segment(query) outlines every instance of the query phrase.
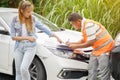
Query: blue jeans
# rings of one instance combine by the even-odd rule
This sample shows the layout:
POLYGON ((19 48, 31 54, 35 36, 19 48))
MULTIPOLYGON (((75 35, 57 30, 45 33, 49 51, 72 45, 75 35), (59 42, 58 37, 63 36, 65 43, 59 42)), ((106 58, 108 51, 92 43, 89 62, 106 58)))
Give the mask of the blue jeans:
POLYGON ((16 80, 31 80, 29 71, 29 67, 35 55, 36 50, 36 46, 34 46, 34 47, 30 45, 32 43, 28 41, 23 42, 25 41, 21 42, 20 42, 19 46, 15 49, 15 59, 16 73, 16 80))

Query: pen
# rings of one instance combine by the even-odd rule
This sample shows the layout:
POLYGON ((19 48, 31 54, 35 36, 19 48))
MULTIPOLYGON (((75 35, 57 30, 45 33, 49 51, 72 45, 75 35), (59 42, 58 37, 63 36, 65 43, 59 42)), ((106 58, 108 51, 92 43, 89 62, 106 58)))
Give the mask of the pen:
POLYGON ((69 38, 66 42, 67 46, 68 45, 70 40, 69 38))
POLYGON ((69 42, 71 40, 69 39, 66 41, 69 42))

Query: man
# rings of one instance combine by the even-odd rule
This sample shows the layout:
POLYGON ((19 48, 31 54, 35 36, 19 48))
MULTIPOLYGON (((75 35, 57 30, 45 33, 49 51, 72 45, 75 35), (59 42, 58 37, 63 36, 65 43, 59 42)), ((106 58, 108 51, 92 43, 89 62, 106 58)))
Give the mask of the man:
POLYGON ((79 48, 83 48, 92 46, 93 48, 92 54, 90 55, 90 59, 88 67, 89 76, 88 74, 88 80, 97 80, 98 77, 101 80, 110 80, 110 73, 109 56, 109 51, 112 49, 113 45, 113 40, 109 33, 108 32, 104 27, 104 26, 99 23, 95 21, 86 19, 80 16, 80 15, 76 13, 72 13, 69 17, 68 20, 72 25, 75 29, 81 29, 82 35, 83 33, 83 39, 81 41, 77 42, 67 42, 68 46, 73 49, 79 48))

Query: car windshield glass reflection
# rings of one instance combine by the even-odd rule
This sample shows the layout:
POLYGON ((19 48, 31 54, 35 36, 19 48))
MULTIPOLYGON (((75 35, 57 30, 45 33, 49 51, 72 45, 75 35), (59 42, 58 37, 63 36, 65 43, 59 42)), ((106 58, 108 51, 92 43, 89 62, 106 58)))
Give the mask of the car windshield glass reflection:
POLYGON ((37 18, 39 20, 43 23, 44 27, 45 26, 51 27, 49 28, 53 31, 59 31, 60 29, 61 28, 57 27, 57 25, 51 22, 45 18, 44 18, 41 16, 35 13, 34 14, 37 18))
MULTIPOLYGON (((58 27, 54 24, 48 20, 39 15, 35 13, 33 15, 37 17, 39 21, 40 20, 43 24, 43 25, 48 27, 53 31, 59 31, 59 27, 58 27)), ((10 13, 5 12, 1 12, 0 15, 10 27, 11 22, 13 18, 13 17, 17 15, 17 12, 8 12, 10 13)))

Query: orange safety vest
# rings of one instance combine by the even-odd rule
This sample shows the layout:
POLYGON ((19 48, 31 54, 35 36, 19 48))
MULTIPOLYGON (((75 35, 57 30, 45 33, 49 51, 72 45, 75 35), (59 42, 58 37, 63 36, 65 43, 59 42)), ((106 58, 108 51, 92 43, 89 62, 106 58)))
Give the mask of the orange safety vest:
POLYGON ((86 42, 87 40, 87 36, 85 27, 87 23, 91 22, 98 25, 100 28, 101 30, 102 31, 97 34, 96 35, 96 40, 93 45, 92 48, 93 46, 93 54, 96 56, 98 56, 106 52, 108 52, 113 48, 114 42, 111 36, 107 31, 104 26, 99 23, 92 20, 87 20, 84 22, 83 29, 81 32, 83 33, 83 41, 86 42))

